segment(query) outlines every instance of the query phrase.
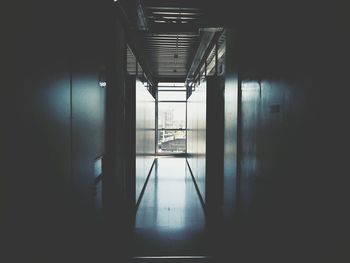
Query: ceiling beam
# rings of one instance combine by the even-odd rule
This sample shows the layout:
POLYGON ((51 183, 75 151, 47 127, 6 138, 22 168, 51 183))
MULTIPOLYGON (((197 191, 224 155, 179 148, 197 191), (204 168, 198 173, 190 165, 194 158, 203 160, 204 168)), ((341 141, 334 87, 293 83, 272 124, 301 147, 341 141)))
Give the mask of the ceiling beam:
POLYGON ((156 78, 156 79, 158 83, 161 82, 172 82, 176 83, 181 82, 179 83, 184 83, 185 79, 185 77, 173 76, 162 76, 164 77, 160 77, 156 78))
POLYGON ((201 16, 205 14, 202 12, 192 12, 181 10, 181 12, 177 11, 179 10, 176 10, 172 11, 152 11, 151 15, 164 15, 181 16, 201 16))
POLYGON ((194 57, 189 71, 186 77, 186 83, 188 83, 192 81, 196 74, 197 74, 198 70, 203 63, 205 58, 208 54, 210 52, 211 48, 216 42, 220 35, 223 30, 222 28, 208 28, 206 29, 202 29, 203 34, 199 45, 196 53, 194 57))
MULTIPOLYGON (((173 3, 172 5, 154 6, 146 6, 145 9, 149 10, 170 11, 176 11, 178 12, 180 8, 178 7, 180 6, 175 6, 173 3)), ((201 9, 197 7, 188 7, 181 6, 181 11, 187 12, 190 11, 194 12, 197 11, 201 11, 201 9)))
POLYGON ((150 32, 145 36, 149 36, 154 37, 152 36, 159 37, 174 37, 178 36, 179 38, 182 37, 187 37, 185 38, 192 37, 198 37, 198 32, 178 32, 162 33, 150 32))
POLYGON ((198 37, 198 31, 200 27, 199 25, 187 24, 164 23, 163 23, 153 23, 149 25, 150 27, 150 31, 148 32, 155 34, 183 34, 187 33, 196 34, 198 37))

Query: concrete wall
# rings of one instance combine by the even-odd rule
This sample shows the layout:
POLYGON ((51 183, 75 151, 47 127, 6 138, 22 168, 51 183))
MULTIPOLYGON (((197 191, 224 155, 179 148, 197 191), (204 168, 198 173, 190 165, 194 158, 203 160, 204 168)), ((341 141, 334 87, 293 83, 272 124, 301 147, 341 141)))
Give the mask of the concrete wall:
POLYGON ((204 79, 192 94, 187 103, 187 145, 188 161, 201 194, 204 201, 205 199, 205 194, 206 152, 206 87, 206 82, 204 79))

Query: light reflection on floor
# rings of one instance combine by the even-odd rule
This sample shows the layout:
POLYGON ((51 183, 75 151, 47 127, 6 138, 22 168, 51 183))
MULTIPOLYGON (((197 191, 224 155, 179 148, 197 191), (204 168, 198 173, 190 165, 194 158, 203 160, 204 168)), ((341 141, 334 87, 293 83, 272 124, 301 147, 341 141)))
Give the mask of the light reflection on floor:
POLYGON ((203 253, 205 244, 205 226, 204 213, 194 185, 186 163, 185 158, 160 158, 155 165, 143 197, 136 215, 135 226, 135 255, 197 255, 203 253))

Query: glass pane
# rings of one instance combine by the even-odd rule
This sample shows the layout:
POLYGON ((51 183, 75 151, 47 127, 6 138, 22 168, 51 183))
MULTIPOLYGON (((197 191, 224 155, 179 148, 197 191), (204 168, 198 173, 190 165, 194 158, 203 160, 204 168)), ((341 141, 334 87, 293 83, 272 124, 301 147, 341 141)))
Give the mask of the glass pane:
POLYGON ((161 103, 161 101, 158 105, 158 128, 161 129, 185 129, 186 127, 186 103, 161 103))
POLYGON ((158 153, 185 153, 186 151, 186 131, 184 130, 159 130, 158 133, 158 145, 157 149, 158 153))
POLYGON ((168 91, 170 92, 158 92, 158 100, 161 101, 168 100, 181 101, 185 101, 186 99, 186 92, 184 91, 179 92, 175 91, 176 92, 172 92, 168 91))

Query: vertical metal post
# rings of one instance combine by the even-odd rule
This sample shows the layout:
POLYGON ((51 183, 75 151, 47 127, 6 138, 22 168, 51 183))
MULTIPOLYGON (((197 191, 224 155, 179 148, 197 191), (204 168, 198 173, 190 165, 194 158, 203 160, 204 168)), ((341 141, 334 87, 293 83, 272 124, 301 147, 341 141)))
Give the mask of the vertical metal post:
POLYGON ((215 46, 215 76, 218 76, 218 41, 217 39, 215 46))
POLYGON ((242 148, 242 81, 239 70, 238 71, 238 88, 237 115, 237 159, 236 157, 237 165, 236 187, 236 208, 239 214, 240 211, 241 191, 241 176, 242 170, 241 170, 242 148))
POLYGON ((138 61, 136 58, 136 65, 135 70, 136 80, 138 77, 138 61))
POLYGON ((185 132, 186 138, 185 149, 186 159, 187 157, 187 140, 188 142, 187 134, 188 136, 187 130, 188 126, 187 121, 188 121, 187 117, 188 115, 188 111, 187 104, 188 106, 187 100, 186 98, 185 106, 186 104, 186 109, 185 113, 186 111, 185 122, 185 132))
POLYGON ((158 84, 155 88, 155 156, 159 155, 158 154, 158 84))

